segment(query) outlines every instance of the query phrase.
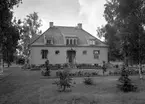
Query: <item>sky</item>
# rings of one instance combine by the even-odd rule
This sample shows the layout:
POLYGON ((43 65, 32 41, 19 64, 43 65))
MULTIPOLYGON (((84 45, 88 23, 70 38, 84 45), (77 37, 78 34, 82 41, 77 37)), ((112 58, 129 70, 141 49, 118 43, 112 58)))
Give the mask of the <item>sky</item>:
POLYGON ((42 21, 42 27, 40 28, 42 31, 43 32, 49 28, 49 22, 54 22, 54 25, 59 26, 77 26, 78 23, 82 23, 82 25, 83 29, 84 29, 90 33, 94 36, 97 36, 97 31, 96 33, 97 27, 99 27, 106 24, 106 22, 103 16, 104 9, 104 5, 106 2, 106 0, 23 0, 23 2, 24 3, 20 4, 18 8, 14 8, 14 16, 18 19, 22 19, 26 17, 26 15, 31 14, 29 13, 37 12, 38 14, 38 15, 42 21))

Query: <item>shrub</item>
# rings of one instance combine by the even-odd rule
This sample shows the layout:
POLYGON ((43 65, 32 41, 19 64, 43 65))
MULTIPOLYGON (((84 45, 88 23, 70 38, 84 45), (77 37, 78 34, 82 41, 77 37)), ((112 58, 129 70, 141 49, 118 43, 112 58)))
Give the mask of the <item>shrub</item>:
POLYGON ((32 67, 28 64, 24 64, 21 68, 22 69, 30 69, 32 67))
POLYGON ((41 68, 45 68, 45 64, 42 64, 38 67, 41 68))
POLYGON ((71 83, 72 85, 72 80, 69 75, 69 72, 67 71, 61 71, 56 74, 59 76, 59 80, 54 82, 53 84, 55 84, 59 87, 60 91, 66 91, 66 88, 70 88, 72 86, 71 83))
POLYGON ((92 72, 93 77, 94 76, 98 75, 98 73, 96 72, 92 72))
POLYGON ((33 64, 32 63, 31 68, 35 68, 37 66, 33 64))
POLYGON ((50 76, 50 70, 42 69, 41 74, 43 76, 50 76))
POLYGON ((86 79, 85 77, 83 83, 86 85, 94 85, 94 82, 92 78, 88 77, 86 79))
POLYGON ((16 63, 22 65, 26 64, 25 63, 25 59, 23 58, 19 58, 16 63))
POLYGON ((119 65, 115 65, 116 68, 119 68, 119 65))
POLYGON ((121 73, 121 77, 119 79, 120 84, 117 84, 117 89, 118 87, 121 91, 126 92, 136 91, 137 90, 137 86, 133 85, 131 81, 128 77, 128 74, 126 70, 124 69, 126 68, 123 68, 121 73))

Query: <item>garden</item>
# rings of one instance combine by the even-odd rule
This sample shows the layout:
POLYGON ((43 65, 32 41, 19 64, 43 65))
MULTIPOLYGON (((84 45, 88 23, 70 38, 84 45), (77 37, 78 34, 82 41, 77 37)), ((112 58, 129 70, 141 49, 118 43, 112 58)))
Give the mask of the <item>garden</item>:
MULTIPOLYGON (((136 86, 137 84, 138 86, 138 87, 137 91, 136 91, 125 93, 120 90, 116 87, 118 83, 118 77, 116 76, 110 76, 106 77, 94 77, 90 79, 78 78, 73 78, 71 81, 71 88, 66 88, 66 91, 60 91, 59 84, 58 82, 57 85, 54 84, 55 80, 52 80, 51 79, 52 84, 47 85, 43 87, 41 87, 40 92, 40 104, 144 104, 145 102, 144 93, 145 95, 145 80, 139 80, 139 78, 135 76, 131 76, 130 78, 136 86), (90 81, 91 80, 93 81, 90 81), (86 83, 88 84, 85 84, 86 83), (91 83, 93 84, 90 84, 91 83)), ((50 81, 45 79, 46 83, 50 81)), ((60 81, 58 80, 56 80, 56 81, 60 81)), ((69 79, 68 81, 70 81, 69 79)))
MULTIPOLYGON (((66 67, 65 69, 61 68, 56 70, 50 70, 50 76, 42 76, 41 73, 44 68, 45 68, 43 64, 42 66, 31 66, 29 71, 35 71, 31 69, 32 68, 36 69, 38 68, 40 70, 34 70, 37 71, 41 76, 41 82, 43 79, 44 86, 41 86, 39 90, 40 95, 39 99, 39 103, 42 104, 144 104, 145 102, 144 93, 145 95, 145 81, 144 79, 140 80, 139 77, 138 72, 138 68, 136 67, 130 67, 123 73, 121 68, 120 67, 116 67, 116 65, 112 67, 108 67, 107 71, 103 77, 102 73, 102 69, 96 68, 98 69, 90 69, 92 68, 86 69, 70 69, 66 67)), ((142 73, 144 74, 144 67, 142 73)))
MULTIPOLYGON (((64 65, 59 64, 55 64, 55 65, 50 64, 49 66, 50 70, 50 79, 51 77, 55 78, 58 77, 58 73, 64 70, 68 70, 70 71, 69 75, 72 77, 85 77, 89 76, 92 77, 99 76, 103 75, 101 66, 97 65, 98 64, 93 65, 89 64, 79 64, 75 65, 78 67, 74 68, 70 68, 66 65, 68 64, 62 64, 64 65)), ((107 67, 107 69, 105 73, 106 76, 117 76, 121 75, 121 65, 116 65, 108 64, 107 67)), ((43 74, 43 72, 45 72, 45 64, 43 64, 38 66, 34 65, 26 65, 22 66, 22 69, 33 71, 41 71, 40 73, 44 75, 43 76, 48 76, 43 74)), ((138 67, 136 66, 129 66, 127 70, 129 75, 138 75, 139 71, 138 72, 138 67)), ((145 74, 145 70, 143 69, 145 69, 143 66, 142 74, 145 74)))

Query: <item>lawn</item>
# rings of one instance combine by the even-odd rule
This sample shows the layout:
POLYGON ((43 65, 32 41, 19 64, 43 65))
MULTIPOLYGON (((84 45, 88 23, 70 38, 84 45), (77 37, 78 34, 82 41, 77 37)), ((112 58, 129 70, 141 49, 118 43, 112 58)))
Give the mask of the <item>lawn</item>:
MULTIPOLYGON (((145 96, 144 98, 145 92, 145 80, 139 80, 139 78, 138 76, 134 76, 130 77, 132 80, 134 84, 138 85, 138 89, 140 89, 136 92, 124 93, 119 91, 116 87, 118 77, 116 76, 102 76, 98 77, 94 77, 93 80, 95 81, 96 85, 89 86, 82 84, 83 78, 75 78, 74 77, 73 82, 76 82, 76 84, 73 84, 72 91, 70 92, 58 92, 57 90, 57 86, 51 84, 41 87, 39 91, 40 95, 39 98, 40 104, 145 104, 145 96), (91 102, 93 103, 90 103, 91 102)), ((50 83, 50 80, 44 79, 46 82, 46 84, 48 80, 50 83)), ((56 79, 51 79, 51 83, 52 82, 56 79)))
POLYGON ((144 98, 145 92, 145 80, 139 80, 139 76, 131 76, 132 81, 139 87, 139 91, 138 92, 124 93, 121 92, 116 88, 117 80, 119 76, 101 76, 93 77, 94 82, 95 81, 96 85, 94 86, 87 86, 82 83, 83 79, 83 77, 75 78, 73 78, 73 82, 76 82, 76 84, 73 84, 72 91, 70 92, 57 92, 57 86, 52 84, 56 79, 48 78, 42 78, 41 73, 41 71, 29 71, 21 70, 18 68, 12 68, 13 73, 7 78, 3 81, 0 82, 0 104, 78 104, 74 102, 83 102, 79 104, 88 104, 94 100, 94 103, 91 104, 145 104, 145 96, 144 98), (70 103, 65 103, 65 102, 69 102, 70 103))

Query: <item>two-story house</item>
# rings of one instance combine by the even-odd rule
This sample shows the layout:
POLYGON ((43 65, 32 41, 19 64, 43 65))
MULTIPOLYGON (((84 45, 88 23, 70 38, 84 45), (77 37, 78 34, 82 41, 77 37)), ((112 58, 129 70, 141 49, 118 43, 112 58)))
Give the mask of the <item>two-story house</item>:
POLYGON ((66 63, 73 64, 83 64, 81 63, 88 64, 99 64, 103 62, 101 61, 105 61, 108 62, 108 46, 98 39, 87 32, 82 28, 82 24, 80 23, 76 26, 72 27, 64 26, 54 26, 52 21, 51 23, 50 21, 50 27, 41 35, 37 37, 34 37, 33 40, 30 45, 30 64, 41 65, 39 64, 44 64, 47 58, 49 59, 50 64, 62 64, 66 63))

